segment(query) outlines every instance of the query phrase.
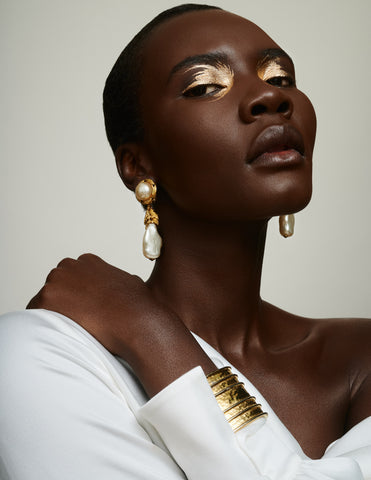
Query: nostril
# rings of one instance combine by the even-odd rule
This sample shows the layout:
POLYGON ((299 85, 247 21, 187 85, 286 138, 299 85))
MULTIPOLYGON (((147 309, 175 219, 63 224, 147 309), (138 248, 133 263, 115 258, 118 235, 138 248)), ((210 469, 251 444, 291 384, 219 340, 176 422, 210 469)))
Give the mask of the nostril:
POLYGON ((251 110, 251 113, 253 116, 257 116, 262 114, 266 112, 267 110, 266 106, 265 106, 262 104, 256 104, 258 105, 254 105, 251 110))
POLYGON ((288 101, 283 101, 279 106, 277 110, 278 113, 285 113, 289 110, 290 106, 288 101))

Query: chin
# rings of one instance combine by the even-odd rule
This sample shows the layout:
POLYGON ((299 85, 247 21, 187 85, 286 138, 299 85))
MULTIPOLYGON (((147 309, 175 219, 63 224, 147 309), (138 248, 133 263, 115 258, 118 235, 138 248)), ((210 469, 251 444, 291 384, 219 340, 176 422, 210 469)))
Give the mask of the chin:
POLYGON ((312 182, 304 183, 306 184, 301 183, 290 185, 290 188, 282 189, 278 194, 276 198, 275 207, 276 212, 275 215, 283 215, 287 214, 296 213, 304 209, 309 203, 311 199, 312 195, 312 182))
POLYGON ((292 202, 290 202, 290 208, 286 212, 280 213, 283 214, 296 213, 304 209, 309 203, 311 199, 312 195, 312 189, 310 189, 310 193, 309 191, 306 195, 302 195, 298 198, 292 199, 292 202))

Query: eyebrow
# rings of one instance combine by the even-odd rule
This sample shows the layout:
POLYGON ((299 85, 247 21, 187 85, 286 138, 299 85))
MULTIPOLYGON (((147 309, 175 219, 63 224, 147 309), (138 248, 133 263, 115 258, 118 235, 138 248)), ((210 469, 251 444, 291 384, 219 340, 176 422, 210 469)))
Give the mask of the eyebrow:
POLYGON ((277 58, 284 58, 288 59, 293 65, 293 62, 290 56, 283 50, 279 48, 267 48, 269 49, 261 50, 260 55, 262 60, 260 61, 264 61, 277 58))
POLYGON ((171 76, 180 70, 189 67, 197 65, 206 64, 213 66, 217 66, 221 64, 228 64, 228 60, 226 55, 220 52, 213 52, 211 53, 201 54, 187 57, 174 66, 170 72, 168 80, 170 80, 171 76))
MULTIPOLYGON (((175 65, 172 69, 169 75, 168 81, 170 80, 171 76, 180 70, 185 68, 190 67, 197 65, 206 64, 213 66, 217 66, 221 63, 228 64, 228 57, 224 54, 220 52, 210 52, 212 53, 200 54, 187 57, 175 65)), ((291 57, 283 50, 279 48, 269 48, 261 51, 260 54, 262 61, 264 61, 276 58, 286 58, 293 64, 291 57)))

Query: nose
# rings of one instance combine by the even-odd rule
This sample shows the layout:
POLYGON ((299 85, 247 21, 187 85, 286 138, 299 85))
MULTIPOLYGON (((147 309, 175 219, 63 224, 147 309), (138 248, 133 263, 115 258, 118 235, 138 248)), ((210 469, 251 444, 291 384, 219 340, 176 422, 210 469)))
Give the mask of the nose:
POLYGON ((280 115, 286 119, 290 118, 293 112, 293 102, 284 89, 266 84, 265 84, 264 89, 254 95, 250 94, 247 94, 240 104, 239 113, 242 120, 247 123, 251 123, 259 119, 264 115, 280 115))

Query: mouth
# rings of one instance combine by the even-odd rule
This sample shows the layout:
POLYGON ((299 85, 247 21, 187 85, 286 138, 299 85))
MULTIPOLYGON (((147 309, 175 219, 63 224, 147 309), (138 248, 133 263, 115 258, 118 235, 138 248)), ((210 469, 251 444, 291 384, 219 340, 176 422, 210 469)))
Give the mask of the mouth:
POLYGON ((305 151, 303 138, 300 132, 294 127, 285 123, 284 125, 273 125, 266 128, 260 133, 253 143, 247 159, 247 163, 252 164, 256 164, 270 166, 289 166, 302 163, 304 159, 304 155, 305 151))

